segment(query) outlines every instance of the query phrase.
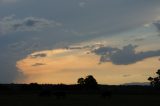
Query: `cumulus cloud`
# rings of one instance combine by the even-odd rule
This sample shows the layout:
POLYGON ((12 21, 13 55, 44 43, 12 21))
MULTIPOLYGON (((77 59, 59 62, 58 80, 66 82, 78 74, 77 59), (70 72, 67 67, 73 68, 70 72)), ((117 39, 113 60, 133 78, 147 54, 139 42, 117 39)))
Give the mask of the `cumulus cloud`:
POLYGON ((147 58, 158 56, 160 56, 160 50, 155 51, 151 51, 141 52, 136 53, 135 48, 138 47, 130 44, 128 45, 123 47, 122 49, 109 47, 104 47, 96 49, 91 52, 93 52, 98 55, 100 55, 100 63, 108 62, 112 62, 113 64, 120 65, 126 65, 135 63, 139 61, 141 61, 147 58))
POLYGON ((5 34, 11 32, 16 32, 31 31, 39 31, 45 28, 57 26, 60 26, 61 24, 57 22, 54 21, 41 18, 33 17, 27 17, 23 19, 15 19, 15 17, 13 16, 7 16, 9 17, 5 17, 0 20, 0 33, 5 34))

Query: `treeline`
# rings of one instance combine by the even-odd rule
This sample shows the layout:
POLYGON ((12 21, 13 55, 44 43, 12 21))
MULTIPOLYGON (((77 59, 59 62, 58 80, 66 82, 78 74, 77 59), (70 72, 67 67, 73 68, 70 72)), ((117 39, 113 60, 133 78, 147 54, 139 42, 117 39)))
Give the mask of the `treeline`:
POLYGON ((102 85, 98 84, 95 78, 91 75, 89 75, 85 77, 78 78, 77 82, 78 83, 73 85, 57 84, 58 85, 52 84, 40 84, 36 83, 24 84, 0 84, 0 95, 5 94, 36 94, 45 92, 49 92, 54 94, 58 92, 64 92, 68 94, 94 94, 104 92, 115 94, 131 94, 135 95, 140 94, 149 94, 160 95, 160 70, 159 70, 156 72, 157 76, 155 77, 149 77, 148 79, 151 83, 151 85, 149 86, 131 85, 124 85, 116 86, 102 85))
POLYGON ((42 91, 62 92, 65 92, 71 94, 90 94, 94 93, 94 94, 106 91, 112 92, 112 94, 137 94, 154 94, 158 95, 160 94, 160 90, 155 88, 151 86, 146 86, 128 85, 115 86, 103 85, 98 85, 95 90, 95 88, 91 88, 81 85, 77 84, 73 85, 69 85, 61 84, 56 85, 50 84, 42 84, 33 83, 29 84, 0 84, 0 95, 3 94, 36 94, 42 91))

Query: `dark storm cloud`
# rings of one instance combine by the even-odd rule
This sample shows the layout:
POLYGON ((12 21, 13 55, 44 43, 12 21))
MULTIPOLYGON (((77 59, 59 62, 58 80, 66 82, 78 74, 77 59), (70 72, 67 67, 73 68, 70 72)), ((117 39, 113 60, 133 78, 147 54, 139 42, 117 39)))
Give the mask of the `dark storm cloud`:
MULTIPOLYGON (((153 11, 157 6, 160 2, 160 1, 155 0, 149 1, 151 0, 133 0, 135 1, 129 0, 99 0, 101 1, 93 0, 60 0, 62 1, 57 0, 18 0, 22 2, 14 3, 16 7, 17 8, 11 7, 5 7, 5 9, 4 9, 0 7, 0 13, 4 14, 6 14, 1 16, 6 16, 7 12, 9 15, 11 14, 15 13, 18 18, 18 16, 22 17, 26 17, 26 13, 30 16, 40 16, 44 17, 48 19, 53 19, 58 20, 63 23, 68 30, 72 29, 71 33, 86 36, 82 39, 84 39, 88 36, 88 32, 99 32, 98 36, 105 36, 110 35, 106 33, 110 33, 122 31, 126 30, 128 28, 136 27, 145 23, 145 22, 149 22, 152 21, 153 17, 155 16, 153 11), (86 7, 83 9, 78 7, 86 7), (37 1, 38 1, 39 5, 37 5, 37 1), (48 7, 46 8, 41 8, 43 7, 48 7), (24 9, 25 7, 25 12, 23 11, 24 9), (8 11, 11 13, 9 14, 8 11)), ((92 33, 91 35, 96 37, 97 35, 98 34, 92 33)), ((72 34, 66 35, 66 33, 65 32, 65 36, 69 36, 72 34)))
POLYGON ((5 34, 11 32, 9 33, 13 32, 17 32, 21 31, 19 32, 28 31, 38 31, 48 27, 60 26, 61 25, 60 23, 45 19, 41 18, 31 17, 27 17, 23 19, 15 19, 14 16, 10 16, 8 17, 4 17, 4 18, 0 20, 0 33, 5 34))
POLYGON ((134 46, 130 44, 131 45, 124 46, 122 49, 109 47, 104 47, 91 51, 98 55, 100 55, 100 63, 108 62, 112 62, 113 64, 120 65, 126 65, 135 63, 139 61, 141 61, 147 58, 158 56, 160 56, 160 50, 155 51, 151 51, 141 52, 136 53, 135 48, 138 46, 134 46))

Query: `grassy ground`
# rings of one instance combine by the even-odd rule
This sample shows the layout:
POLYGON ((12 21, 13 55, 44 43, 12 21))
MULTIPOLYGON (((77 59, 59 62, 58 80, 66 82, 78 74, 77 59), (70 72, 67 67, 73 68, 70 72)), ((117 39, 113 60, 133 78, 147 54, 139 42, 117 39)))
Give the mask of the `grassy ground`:
POLYGON ((160 106, 160 96, 154 95, 113 95, 111 99, 105 98, 105 99, 100 97, 102 96, 98 95, 67 95, 67 97, 62 99, 57 99, 57 98, 53 96, 49 97, 41 97, 34 95, 20 95, 12 96, 14 95, 2 96, 1 94, 0 99, 0 106, 160 106))

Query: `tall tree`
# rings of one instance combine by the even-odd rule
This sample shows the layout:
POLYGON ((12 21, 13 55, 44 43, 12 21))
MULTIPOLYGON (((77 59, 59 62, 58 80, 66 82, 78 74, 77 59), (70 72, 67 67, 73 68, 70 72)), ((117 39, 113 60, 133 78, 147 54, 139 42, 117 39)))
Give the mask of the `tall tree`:
POLYGON ((88 75, 85 79, 85 81, 84 81, 87 86, 93 87, 97 86, 97 82, 95 78, 91 75, 88 75))
POLYGON ((94 89, 97 88, 98 83, 97 82, 95 78, 91 75, 89 75, 84 78, 82 78, 82 77, 77 80, 77 82, 79 85, 83 85, 85 87, 94 89))
POLYGON ((156 73, 156 77, 149 77, 148 79, 150 82, 151 86, 152 86, 156 88, 160 88, 160 69, 158 69, 156 73))

